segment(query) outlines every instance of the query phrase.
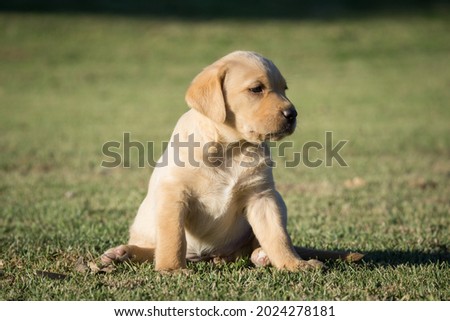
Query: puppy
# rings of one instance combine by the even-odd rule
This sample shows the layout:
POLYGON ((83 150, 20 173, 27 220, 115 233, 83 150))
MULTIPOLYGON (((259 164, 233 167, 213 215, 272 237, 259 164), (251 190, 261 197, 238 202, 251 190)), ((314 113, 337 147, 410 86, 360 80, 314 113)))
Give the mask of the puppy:
POLYGON ((109 249, 101 256, 105 264, 127 260, 138 262, 154 262, 157 271, 175 271, 186 268, 186 261, 212 260, 217 261, 232 261, 244 256, 250 256, 253 263, 258 266, 272 265, 281 270, 298 271, 321 267, 322 263, 316 259, 304 260, 301 255, 310 258, 359 260, 358 253, 315 251, 294 247, 286 230, 287 210, 282 198, 275 187, 267 144, 267 140, 279 140, 295 132, 297 111, 286 95, 287 85, 279 70, 271 61, 254 52, 238 51, 225 56, 203 70, 192 82, 186 93, 186 101, 190 108, 178 121, 167 148, 159 161, 162 165, 155 168, 151 177, 147 194, 130 229, 130 236, 128 244, 109 249))

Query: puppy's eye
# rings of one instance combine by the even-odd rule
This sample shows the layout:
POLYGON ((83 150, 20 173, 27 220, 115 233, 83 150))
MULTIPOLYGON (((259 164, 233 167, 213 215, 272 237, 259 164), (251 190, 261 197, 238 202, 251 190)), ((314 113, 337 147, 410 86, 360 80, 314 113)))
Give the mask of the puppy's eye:
POLYGON ((261 93, 263 92, 263 88, 262 86, 259 86, 255 87, 248 89, 253 93, 261 93))

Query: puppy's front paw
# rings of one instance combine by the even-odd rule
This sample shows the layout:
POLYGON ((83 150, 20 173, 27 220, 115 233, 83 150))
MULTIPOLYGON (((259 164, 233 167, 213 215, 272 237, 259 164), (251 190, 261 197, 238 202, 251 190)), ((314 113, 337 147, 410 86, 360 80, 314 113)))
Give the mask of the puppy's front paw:
POLYGON ((188 272, 186 265, 186 261, 181 259, 177 260, 171 259, 166 257, 162 259, 160 258, 155 260, 155 270, 163 274, 177 274, 181 272, 182 273, 186 274, 187 270, 188 272))
POLYGON ((101 259, 102 263, 105 264, 118 263, 126 261, 131 259, 132 257, 131 251, 129 247, 126 245, 121 245, 116 247, 108 249, 105 253, 102 254, 101 259))
POLYGON ((189 276, 193 274, 193 271, 190 270, 186 268, 182 268, 184 269, 178 269, 156 270, 158 272, 162 275, 170 276, 171 275, 182 275, 189 276))
POLYGON ((312 270, 319 270, 323 268, 324 264, 318 260, 312 259, 307 261, 305 260, 298 260, 288 263, 282 268, 292 272, 298 272, 312 270))
POLYGON ((325 267, 324 263, 323 263, 320 261, 315 259, 311 259, 307 261, 307 262, 312 269, 323 269, 325 267))

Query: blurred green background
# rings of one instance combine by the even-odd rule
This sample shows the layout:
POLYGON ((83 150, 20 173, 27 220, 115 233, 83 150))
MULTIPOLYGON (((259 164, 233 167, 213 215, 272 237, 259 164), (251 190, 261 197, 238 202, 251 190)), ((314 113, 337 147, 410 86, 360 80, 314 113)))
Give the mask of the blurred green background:
POLYGON ((0 4, 0 281, 0 300, 75 300, 79 299, 158 300, 450 300, 448 285, 449 274, 450 144, 450 21, 447 1, 362 2, 358 1, 256 1, 244 4, 237 1, 15 1, 0 4), (151 265, 122 265, 106 275, 88 267, 108 247, 126 242, 128 226, 145 194, 151 168, 137 168, 137 154, 132 158, 132 168, 102 169, 102 145, 110 140, 121 141, 124 132, 130 132, 132 140, 159 144, 168 139, 178 117, 187 110, 183 95, 192 78, 204 67, 229 52, 238 49, 257 51, 273 60, 289 83, 288 95, 300 112, 298 130, 289 138, 299 149, 308 140, 324 143, 325 131, 332 131, 335 139, 349 141, 340 153, 350 166, 275 168, 276 183, 289 208, 289 230, 295 244, 326 249, 352 249, 368 254, 361 265, 329 264, 329 271, 298 275, 250 268, 248 260, 217 268, 206 263, 189 266, 195 272, 190 276, 162 276, 153 272, 151 265), (49 272, 59 274, 64 280, 55 280, 49 272))

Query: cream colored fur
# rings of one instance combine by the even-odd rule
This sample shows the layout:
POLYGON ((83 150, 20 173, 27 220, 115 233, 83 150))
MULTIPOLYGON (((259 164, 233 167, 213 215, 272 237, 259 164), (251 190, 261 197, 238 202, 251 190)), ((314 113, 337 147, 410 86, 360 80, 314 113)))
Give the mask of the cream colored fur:
MULTIPOLYGON (((285 95, 286 83, 281 74, 272 62, 255 53, 239 51, 230 54, 204 69, 193 81, 186 94, 186 100, 191 109, 182 115, 175 127, 169 144, 163 156, 168 162, 167 166, 155 168, 150 180, 147 194, 130 229, 129 243, 110 249, 101 257, 105 263, 129 260, 140 262, 154 261, 156 270, 163 271, 175 271, 186 268, 186 260, 201 260, 230 261, 242 256, 251 256, 256 265, 272 265, 280 269, 295 271, 322 266, 318 260, 305 261, 299 257, 303 249, 295 249, 286 230, 287 214, 285 203, 275 187, 269 157, 263 147, 268 139, 280 139, 292 133, 295 128, 295 108, 285 95), (204 148, 212 143, 224 146, 223 154, 213 144, 211 150, 222 156, 233 150, 232 156, 220 166, 206 166, 204 148), (194 150, 172 146, 176 141, 187 143, 190 139, 198 145, 194 150), (237 147, 246 143, 247 152, 243 152, 237 147), (252 166, 242 166, 243 162, 253 162, 252 166), (181 161, 186 166, 178 166, 181 161), (290 117, 285 115, 288 110, 290 117)), ((306 251, 310 257, 345 257, 348 253, 306 251)))

